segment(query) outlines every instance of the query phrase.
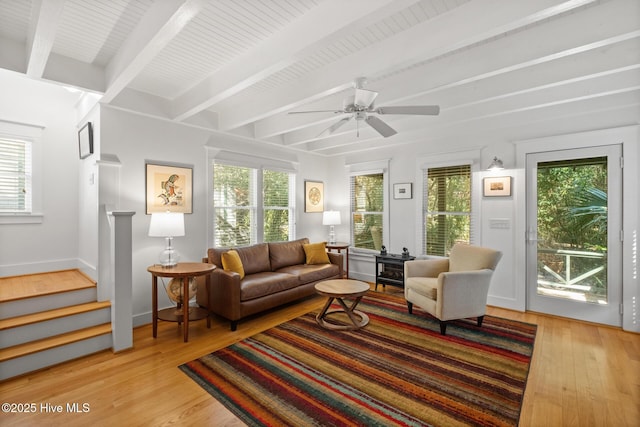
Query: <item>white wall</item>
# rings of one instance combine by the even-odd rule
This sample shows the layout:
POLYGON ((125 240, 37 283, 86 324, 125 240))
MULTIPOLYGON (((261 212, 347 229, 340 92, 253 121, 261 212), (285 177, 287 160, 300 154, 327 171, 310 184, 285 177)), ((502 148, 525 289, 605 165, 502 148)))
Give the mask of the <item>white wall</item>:
POLYGON ((78 185, 79 163, 76 117, 74 107, 80 95, 55 85, 29 79, 19 74, 0 69, 0 120, 42 126, 42 167, 36 171, 42 181, 42 222, 26 224, 0 224, 0 276, 6 276, 78 267, 78 185))
MULTIPOLYGON (((136 212, 132 221, 133 243, 133 305, 134 325, 151 322, 151 276, 147 271, 147 267, 157 262, 165 243, 164 239, 147 237, 150 215, 145 215, 145 161, 186 165, 193 167, 193 213, 185 215, 185 237, 174 237, 174 246, 183 260, 200 261, 211 243, 211 230, 207 214, 211 207, 210 203, 211 161, 222 153, 239 158, 259 158, 291 164, 297 169, 296 195, 297 209, 297 237, 308 237, 313 241, 325 238, 325 231, 321 224, 321 214, 304 214, 303 188, 305 179, 327 180, 329 161, 325 158, 306 154, 286 152, 275 147, 246 141, 238 142, 238 138, 209 132, 198 128, 150 118, 103 106, 101 112, 101 147, 100 216, 104 217, 104 204, 109 204, 118 209, 136 212)), ((172 306, 162 288, 159 292, 159 304, 160 308, 172 306)))
MULTIPOLYGON (((99 180, 97 163, 99 159, 100 147, 100 132, 101 128, 99 107, 96 105, 80 122, 78 129, 82 128, 87 122, 91 122, 93 131, 93 144, 94 154, 79 161, 78 184, 79 188, 78 193, 78 255, 79 268, 86 274, 96 280, 98 279, 98 250, 99 246, 98 231, 98 194, 99 180)), ((102 301, 107 298, 98 298, 102 301)))
MULTIPOLYGON (((329 191, 334 194, 349 194, 349 183, 347 170, 341 170, 336 166, 359 162, 371 162, 382 159, 390 159, 388 172, 390 194, 394 183, 413 182, 414 194, 412 200, 396 200, 389 198, 390 232, 385 238, 385 244, 391 253, 400 253, 403 246, 409 247, 411 254, 420 256, 421 236, 420 214, 421 210, 421 176, 420 163, 432 161, 466 160, 470 158, 470 152, 477 151, 474 157, 478 170, 473 175, 474 189, 476 193, 477 225, 475 243, 502 251, 503 256, 493 277, 488 300, 488 304, 523 311, 526 307, 526 287, 524 271, 524 230, 525 204, 524 168, 517 163, 515 144, 507 141, 473 141, 458 141, 446 144, 447 151, 443 151, 443 144, 416 144, 392 151, 381 151, 333 159, 332 178, 329 191), (496 173, 485 171, 494 155, 504 160, 505 170, 500 171, 499 176, 512 176, 512 196, 501 198, 480 197, 483 178, 496 173), (508 228, 494 228, 492 219, 508 224, 508 228)), ((625 330, 640 332, 640 319, 637 302, 640 298, 640 286, 638 277, 637 252, 638 230, 640 219, 637 182, 640 182, 638 143, 640 139, 638 127, 589 132, 582 134, 578 133, 545 139, 552 149, 559 149, 562 141, 569 141, 567 148, 580 146, 581 141, 613 141, 625 142, 624 213, 625 242, 624 247, 624 307, 623 326, 625 330), (603 139, 608 134, 610 139, 603 139)), ((375 260, 372 253, 365 255, 351 252, 350 277, 375 281, 375 260)), ((344 226, 347 234, 349 218, 347 214, 344 226)), ((348 211, 348 198, 345 203, 348 211)))

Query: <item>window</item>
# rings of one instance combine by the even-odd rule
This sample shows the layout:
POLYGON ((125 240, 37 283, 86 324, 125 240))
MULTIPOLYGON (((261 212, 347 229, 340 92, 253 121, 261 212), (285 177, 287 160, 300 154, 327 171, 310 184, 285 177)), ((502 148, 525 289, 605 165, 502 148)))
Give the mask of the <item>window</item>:
POLYGON ((32 209, 32 163, 31 142, 28 141, 0 138, 0 213, 31 213, 32 209))
POLYGON ((384 173, 375 173, 356 175, 352 176, 350 184, 351 190, 351 214, 352 226, 351 228, 353 245, 357 248, 380 250, 383 241, 384 207, 384 173))
POLYGON ((429 168, 424 171, 423 224, 423 253, 430 255, 448 256, 451 248, 455 243, 463 242, 470 243, 471 237, 471 224, 472 220, 471 209, 471 165, 459 165, 455 166, 429 168))
POLYGON ((289 240, 292 228, 291 220, 293 200, 290 199, 294 192, 291 188, 291 180, 290 173, 270 170, 263 170, 262 188, 263 200, 263 241, 267 242, 284 241, 289 240))
POLYGON ((214 247, 224 247, 248 245, 259 242, 282 241, 295 238, 293 224, 295 202, 293 185, 295 181, 295 174, 273 170, 220 164, 214 164, 213 188, 214 218, 214 247))

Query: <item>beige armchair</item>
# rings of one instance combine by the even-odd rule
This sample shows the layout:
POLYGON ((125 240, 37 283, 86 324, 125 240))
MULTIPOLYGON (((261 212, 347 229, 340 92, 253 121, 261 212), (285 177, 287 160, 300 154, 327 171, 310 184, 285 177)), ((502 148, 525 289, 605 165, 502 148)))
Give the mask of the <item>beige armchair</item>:
POLYGON ((413 304, 417 305, 438 319, 440 323, 441 334, 445 335, 448 320, 477 317, 477 325, 481 326, 486 310, 486 304, 489 287, 492 275, 503 253, 492 249, 463 244, 456 244, 451 248, 450 258, 407 261, 404 263, 405 293, 409 313, 412 313, 413 304))

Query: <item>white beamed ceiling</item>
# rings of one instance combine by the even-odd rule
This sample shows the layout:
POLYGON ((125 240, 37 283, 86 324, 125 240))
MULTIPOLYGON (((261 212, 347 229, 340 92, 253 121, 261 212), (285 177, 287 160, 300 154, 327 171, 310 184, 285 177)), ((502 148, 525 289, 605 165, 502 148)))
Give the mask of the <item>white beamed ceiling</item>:
POLYGON ((502 140, 525 139, 562 133, 638 124, 640 117, 640 0, 111 0, 0 0, 0 68, 102 94, 104 104, 211 130, 222 135, 238 135, 283 148, 329 156, 414 144, 461 144, 478 138, 502 140), (362 122, 357 131, 355 119, 330 135, 318 136, 343 116, 326 113, 288 115, 289 111, 340 109, 358 77, 367 77, 366 88, 379 92, 376 105, 441 105, 440 116, 379 116, 399 133, 386 139, 362 122))

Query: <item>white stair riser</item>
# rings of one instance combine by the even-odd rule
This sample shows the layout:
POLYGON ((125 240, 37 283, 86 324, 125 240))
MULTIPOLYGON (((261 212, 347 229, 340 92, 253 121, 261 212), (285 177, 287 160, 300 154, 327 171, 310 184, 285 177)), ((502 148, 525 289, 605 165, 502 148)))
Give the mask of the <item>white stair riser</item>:
POLYGON ((32 354, 0 363, 0 380, 14 377, 25 373, 34 371, 101 351, 112 348, 112 338, 111 333, 99 336, 32 354))
POLYGON ((110 322, 110 307, 106 307, 102 309, 44 321, 5 330, 0 332, 0 348, 4 348, 61 334, 77 330, 110 322))
POLYGON ((56 294, 46 295, 38 297, 6 302, 1 304, 0 314, 0 318, 3 319, 25 315, 75 305, 97 301, 97 291, 95 287, 73 291, 56 294))

